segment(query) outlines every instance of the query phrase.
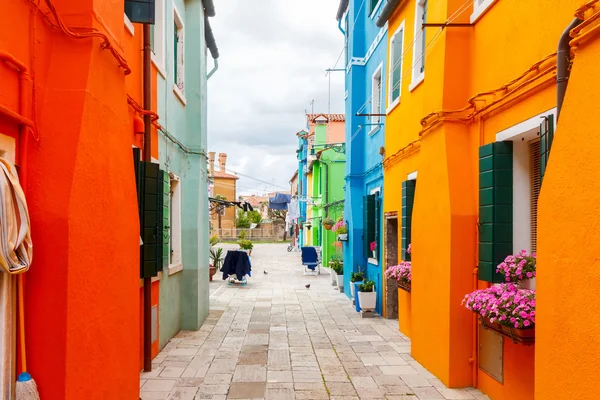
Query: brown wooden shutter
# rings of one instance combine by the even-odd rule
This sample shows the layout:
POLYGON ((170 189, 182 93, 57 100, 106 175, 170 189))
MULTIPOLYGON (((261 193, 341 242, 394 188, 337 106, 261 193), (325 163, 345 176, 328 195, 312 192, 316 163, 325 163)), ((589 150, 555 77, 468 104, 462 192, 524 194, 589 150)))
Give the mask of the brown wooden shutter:
POLYGON ((530 158, 531 162, 530 171, 530 185, 531 189, 530 194, 530 209, 531 221, 530 225, 531 239, 531 252, 537 252, 537 217, 538 201, 541 185, 540 156, 540 140, 537 139, 530 142, 530 158))

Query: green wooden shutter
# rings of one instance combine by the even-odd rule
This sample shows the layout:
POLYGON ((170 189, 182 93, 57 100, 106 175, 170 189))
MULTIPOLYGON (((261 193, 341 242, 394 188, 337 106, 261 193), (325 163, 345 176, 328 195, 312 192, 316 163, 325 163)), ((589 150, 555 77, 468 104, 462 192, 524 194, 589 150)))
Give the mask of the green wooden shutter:
POLYGON ((155 23, 155 0, 124 0, 124 11, 128 18, 132 23, 153 24, 155 23))
POLYGON ((375 195, 367 195, 363 197, 363 229, 364 235, 363 239, 364 251, 365 257, 369 258, 372 253, 370 249, 370 244, 375 238, 375 195))
POLYGON ((540 179, 543 183, 543 178, 549 161, 549 157, 554 135, 554 118, 552 114, 546 117, 540 126, 540 179))
POLYGON ((488 144, 479 148, 479 279, 490 282, 503 282, 502 275, 496 273, 497 265, 504 261, 506 256, 513 253, 512 221, 513 217, 513 143, 508 141, 488 144))
POLYGON ((141 217, 142 237, 143 243, 141 251, 141 277, 144 278, 157 276, 158 272, 162 269, 162 222, 160 205, 162 196, 162 186, 160 180, 160 170, 158 164, 150 162, 141 162, 141 169, 142 184, 141 193, 141 217))
POLYGON ((174 82, 177 86, 178 80, 177 81, 178 70, 177 72, 178 66, 178 28, 176 23, 174 23, 174 56, 173 60, 174 64, 174 76, 173 74, 174 80, 174 82))
POLYGON ((401 233, 401 258, 406 261, 411 261, 410 255, 407 252, 408 247, 411 243, 412 221, 412 215, 416 185, 416 180, 409 180, 402 182, 402 190, 401 233))
POLYGON ((162 243, 161 255, 162 261, 158 269, 168 268, 170 261, 170 256, 171 252, 170 245, 170 236, 171 232, 170 221, 170 178, 168 172, 160 170, 160 180, 162 183, 162 192, 160 208, 161 212, 161 222, 160 229, 161 227, 160 237, 162 238, 161 245, 162 243))

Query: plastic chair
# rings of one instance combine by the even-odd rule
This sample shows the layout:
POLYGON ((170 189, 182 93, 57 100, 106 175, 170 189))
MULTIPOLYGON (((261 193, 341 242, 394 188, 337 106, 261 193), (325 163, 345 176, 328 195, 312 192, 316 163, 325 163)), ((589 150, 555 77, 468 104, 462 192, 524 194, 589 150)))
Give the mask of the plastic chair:
POLYGON ((317 253, 317 250, 313 247, 302 247, 301 249, 302 255, 301 253, 302 264, 305 268, 304 270, 304 274, 310 273, 309 270, 313 273, 320 275, 320 265, 321 263, 317 253))

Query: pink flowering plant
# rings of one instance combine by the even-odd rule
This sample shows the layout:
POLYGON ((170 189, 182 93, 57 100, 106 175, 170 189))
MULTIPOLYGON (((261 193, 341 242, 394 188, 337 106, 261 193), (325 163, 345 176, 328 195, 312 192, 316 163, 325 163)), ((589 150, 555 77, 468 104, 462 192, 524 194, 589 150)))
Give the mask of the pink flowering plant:
POLYGON ((340 219, 334 224, 331 230, 336 233, 340 234, 344 234, 347 233, 347 226, 343 219, 340 219))
POLYGON ((370 244, 370 249, 371 251, 375 251, 377 246, 376 242, 374 241, 373 240, 370 244))
POLYGON ((489 289, 477 290, 465 296, 462 303, 467 309, 477 313, 491 322, 512 328, 529 328, 534 327, 536 318, 535 309, 536 305, 535 290, 520 289, 512 283, 491 286, 489 289))
POLYGON ((516 255, 508 255, 505 260, 497 266, 497 272, 505 276, 505 281, 514 283, 526 279, 532 278, 536 276, 536 253, 528 254, 524 249, 516 255))
POLYGON ((393 266, 388 267, 385 272, 386 279, 394 279, 400 283, 411 284, 411 261, 402 261, 399 265, 393 266))

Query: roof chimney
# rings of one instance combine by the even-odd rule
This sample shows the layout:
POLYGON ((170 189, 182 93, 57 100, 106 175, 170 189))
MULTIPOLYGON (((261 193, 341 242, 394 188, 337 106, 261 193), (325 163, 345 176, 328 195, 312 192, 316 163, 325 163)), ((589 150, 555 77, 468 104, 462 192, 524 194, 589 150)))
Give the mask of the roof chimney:
POLYGON ((219 163, 220 171, 222 172, 226 172, 226 164, 227 154, 225 153, 220 153, 219 156, 219 163))
POLYGON ((214 176, 214 170, 215 154, 217 153, 213 152, 209 152, 208 154, 209 166, 209 176, 214 176))

